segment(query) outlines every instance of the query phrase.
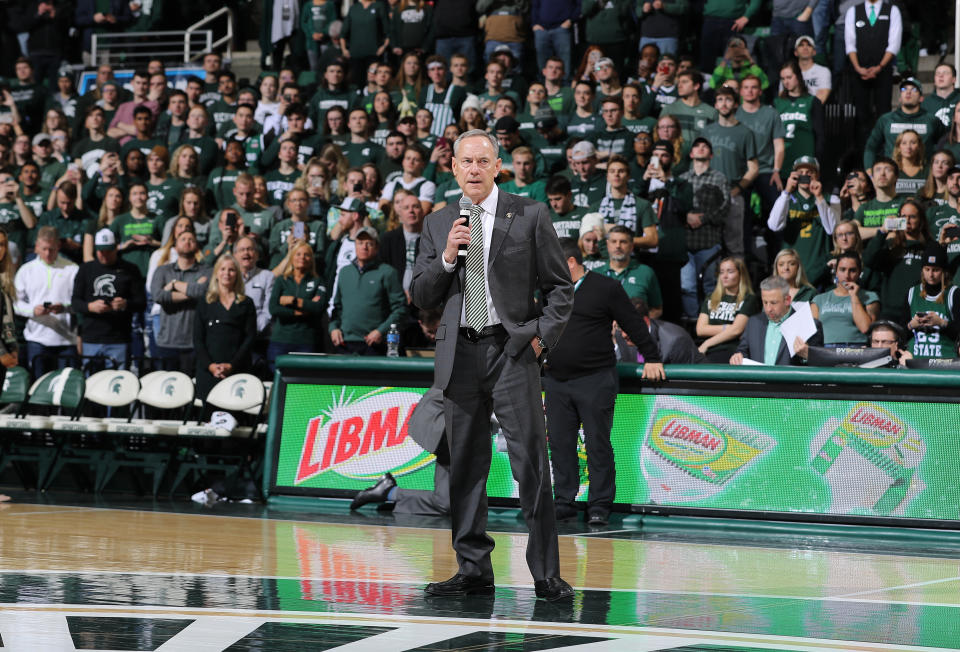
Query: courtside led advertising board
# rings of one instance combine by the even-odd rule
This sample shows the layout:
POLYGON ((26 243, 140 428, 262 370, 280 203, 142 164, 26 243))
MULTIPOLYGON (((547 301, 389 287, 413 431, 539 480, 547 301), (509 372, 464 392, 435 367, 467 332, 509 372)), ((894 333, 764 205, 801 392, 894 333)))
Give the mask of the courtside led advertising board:
MULTIPOLYGON (((787 512, 798 514, 953 520, 960 518, 960 460, 956 454, 960 405, 949 403, 728 396, 622 394, 617 398, 612 436, 616 465, 616 503, 743 511, 787 512)), ((276 452, 271 494, 337 495, 369 486, 388 470, 403 488, 432 489, 434 459, 410 438, 406 423, 426 388, 291 383, 287 385, 276 452)), ((490 497, 516 498, 503 432, 492 421, 490 441, 493 459, 488 484, 490 497)), ((590 493, 582 432, 580 436, 581 501, 590 493)))

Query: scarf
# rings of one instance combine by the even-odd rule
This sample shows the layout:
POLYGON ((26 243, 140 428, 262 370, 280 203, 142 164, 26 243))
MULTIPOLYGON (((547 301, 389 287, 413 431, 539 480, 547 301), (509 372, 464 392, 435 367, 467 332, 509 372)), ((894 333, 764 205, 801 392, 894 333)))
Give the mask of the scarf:
POLYGON ((634 194, 629 192, 624 197, 618 213, 614 205, 614 200, 609 193, 604 196, 599 206, 598 211, 607 223, 615 223, 629 228, 636 233, 637 229, 637 219, 636 200, 634 194))

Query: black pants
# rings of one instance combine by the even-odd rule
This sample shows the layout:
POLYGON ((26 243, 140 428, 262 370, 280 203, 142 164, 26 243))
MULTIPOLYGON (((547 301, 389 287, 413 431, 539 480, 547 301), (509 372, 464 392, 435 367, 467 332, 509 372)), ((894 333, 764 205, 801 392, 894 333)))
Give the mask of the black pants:
POLYGON ((610 437, 614 413, 614 406, 619 384, 616 368, 609 369, 569 380, 559 380, 551 377, 548 372, 543 378, 550 453, 554 477, 555 502, 572 504, 579 488, 578 430, 583 427, 589 477, 588 507, 609 510, 615 499, 615 462, 610 437))
POLYGON ((707 74, 711 74, 717 65, 717 59, 723 56, 726 48, 727 40, 736 33, 731 30, 735 21, 732 19, 704 16, 703 20, 700 43, 700 70, 707 74))
POLYGON ((454 546, 461 575, 493 579, 490 555, 495 543, 486 533, 488 503, 486 486, 492 455, 490 415, 495 412, 505 436, 513 475, 519 486, 519 501, 529 532, 525 559, 535 581, 559 576, 559 550, 546 447, 545 432, 538 365, 532 347, 526 346, 518 358, 509 358, 504 349, 507 336, 503 333, 473 342, 458 334, 452 373, 444 393, 446 433, 450 447, 450 507, 454 546))
POLYGON ((893 77, 892 64, 885 67, 876 77, 870 80, 863 80, 849 65, 847 73, 850 77, 857 117, 857 143, 858 149, 862 149, 877 118, 891 110, 893 77))

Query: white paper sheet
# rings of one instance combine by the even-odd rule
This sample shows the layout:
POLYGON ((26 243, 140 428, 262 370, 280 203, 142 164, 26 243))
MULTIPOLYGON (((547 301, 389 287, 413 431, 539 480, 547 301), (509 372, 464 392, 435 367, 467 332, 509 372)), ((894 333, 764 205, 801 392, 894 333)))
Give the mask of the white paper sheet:
POLYGON ((795 312, 781 324, 781 333, 786 343, 791 357, 795 356, 794 344, 795 338, 798 337, 805 342, 816 333, 816 326, 811 312, 809 303, 805 302, 796 302, 792 304, 795 312))

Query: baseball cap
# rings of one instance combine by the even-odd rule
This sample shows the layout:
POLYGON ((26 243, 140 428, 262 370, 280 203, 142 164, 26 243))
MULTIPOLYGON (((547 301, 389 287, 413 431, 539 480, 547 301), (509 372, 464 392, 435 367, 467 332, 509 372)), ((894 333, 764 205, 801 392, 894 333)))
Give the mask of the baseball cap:
POLYGON ((513 133, 519 131, 520 124, 513 116, 503 116, 496 121, 494 128, 494 132, 500 132, 513 133))
POLYGON ((812 47, 816 48, 815 42, 813 38, 807 35, 802 35, 796 39, 794 48, 797 48, 802 42, 806 42, 812 47))
POLYGON ((711 152, 713 151, 712 143, 705 137, 698 137, 691 143, 691 149, 699 144, 704 144, 708 147, 711 152))
POLYGON ((551 107, 543 105, 537 110, 534 116, 534 124, 537 129, 548 130, 559 124, 555 113, 551 107))
POLYGON ((354 240, 358 240, 361 236, 365 236, 375 241, 379 242, 379 237, 377 231, 373 227, 369 226, 364 226, 359 229, 354 238, 354 240))
POLYGON ((902 91, 905 86, 910 85, 916 88, 918 92, 922 94, 923 90, 922 84, 919 80, 914 77, 907 77, 900 82, 900 88, 902 91))
POLYGON ((51 142, 52 144, 51 138, 48 134, 42 133, 38 133, 33 137, 32 141, 32 145, 36 146, 44 142, 51 142))
POLYGON ((609 57, 602 57, 595 62, 594 69, 597 70, 605 66, 615 67, 613 60, 609 57))
POLYGON ((345 197, 341 204, 338 208, 342 211, 350 211, 364 213, 366 212, 366 208, 363 202, 359 198, 353 197, 345 197))
POLYGON ((100 251, 110 251, 116 249, 116 240, 113 231, 107 228, 103 228, 96 232, 95 237, 95 250, 100 251))
POLYGON ((571 153, 571 158, 576 161, 585 159, 596 156, 596 150, 593 144, 587 141, 581 141, 574 146, 571 153))
POLYGON ((793 170, 797 170, 801 167, 810 167, 814 169, 818 172, 820 171, 820 167, 816 158, 812 156, 801 156, 794 161, 793 166, 793 170))
POLYGON ((508 45, 502 44, 496 47, 493 51, 493 55, 504 54, 508 54, 511 58, 515 58, 512 49, 508 45))

